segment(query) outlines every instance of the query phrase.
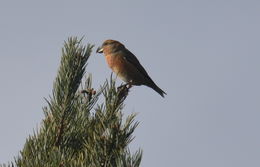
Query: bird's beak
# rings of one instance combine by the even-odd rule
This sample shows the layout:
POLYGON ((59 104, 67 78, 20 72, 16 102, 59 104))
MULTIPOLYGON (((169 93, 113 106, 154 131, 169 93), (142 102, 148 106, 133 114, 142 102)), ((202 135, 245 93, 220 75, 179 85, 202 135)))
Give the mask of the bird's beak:
POLYGON ((103 48, 102 47, 98 47, 96 51, 98 53, 103 53, 103 48))

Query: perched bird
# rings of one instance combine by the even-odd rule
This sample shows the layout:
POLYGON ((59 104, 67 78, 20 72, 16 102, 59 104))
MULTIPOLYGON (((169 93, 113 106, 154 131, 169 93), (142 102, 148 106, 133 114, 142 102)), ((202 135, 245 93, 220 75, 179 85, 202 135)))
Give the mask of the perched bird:
POLYGON ((131 86, 132 85, 145 85, 153 89, 157 92, 158 92, 163 98, 166 93, 155 84, 146 71, 142 66, 134 54, 129 51, 123 44, 118 41, 114 40, 107 40, 103 42, 102 46, 98 48, 96 52, 99 53, 104 53, 107 63, 114 73, 118 76, 124 81, 131 86))

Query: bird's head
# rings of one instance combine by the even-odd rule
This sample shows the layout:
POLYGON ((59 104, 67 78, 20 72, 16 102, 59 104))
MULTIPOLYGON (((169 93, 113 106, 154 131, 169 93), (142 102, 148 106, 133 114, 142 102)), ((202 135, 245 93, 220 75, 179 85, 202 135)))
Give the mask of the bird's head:
POLYGON ((96 52, 99 53, 104 53, 105 55, 117 52, 125 48, 125 46, 118 41, 109 39, 110 40, 105 40, 102 45, 101 47, 98 47, 96 52))

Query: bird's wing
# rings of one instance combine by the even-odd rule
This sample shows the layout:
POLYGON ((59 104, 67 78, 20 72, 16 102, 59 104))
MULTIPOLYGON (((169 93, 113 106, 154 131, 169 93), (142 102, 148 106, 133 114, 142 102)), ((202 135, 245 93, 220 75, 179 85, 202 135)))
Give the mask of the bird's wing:
POLYGON ((145 69, 143 67, 138 60, 134 54, 132 53, 127 49, 125 49, 125 53, 124 56, 125 54, 124 58, 131 64, 135 67, 136 67, 139 72, 144 75, 147 79, 152 80, 149 76, 145 69))

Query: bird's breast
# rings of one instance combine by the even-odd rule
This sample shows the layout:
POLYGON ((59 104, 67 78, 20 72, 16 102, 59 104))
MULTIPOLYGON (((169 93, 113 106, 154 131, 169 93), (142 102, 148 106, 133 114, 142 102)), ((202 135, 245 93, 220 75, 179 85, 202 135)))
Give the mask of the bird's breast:
POLYGON ((128 64, 127 63, 123 57, 118 55, 106 55, 106 60, 108 65, 112 70, 117 75, 123 80, 126 82, 128 81, 127 69, 128 64))
POLYGON ((119 56, 111 55, 107 55, 106 58, 107 63, 110 68, 116 73, 118 73, 122 71, 123 71, 124 67, 124 63, 119 56))

